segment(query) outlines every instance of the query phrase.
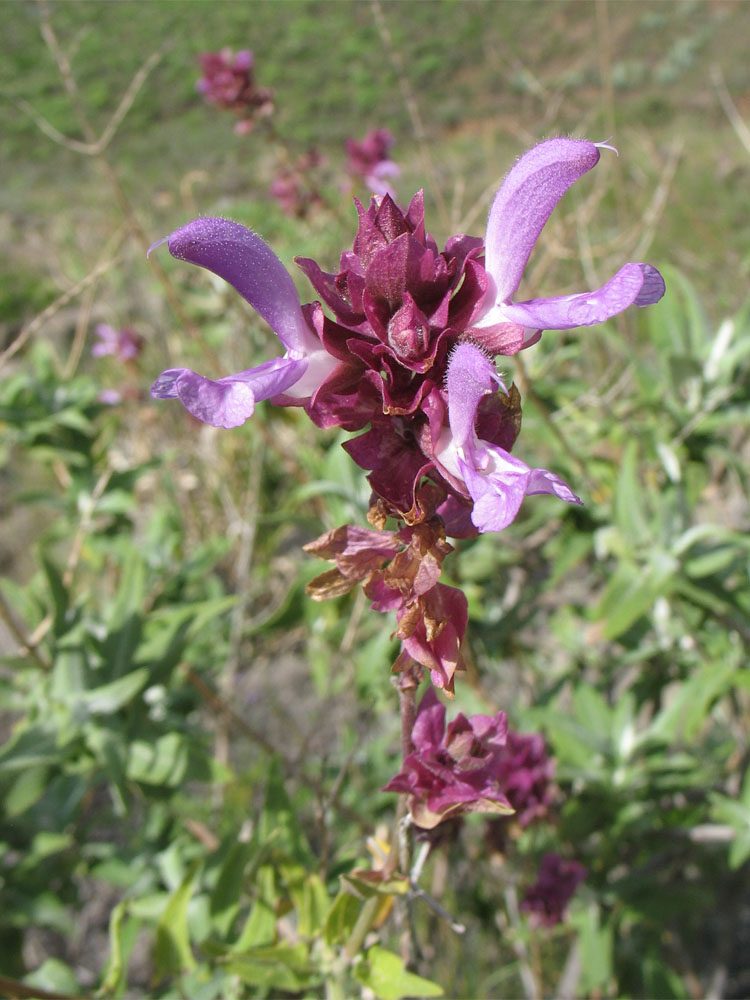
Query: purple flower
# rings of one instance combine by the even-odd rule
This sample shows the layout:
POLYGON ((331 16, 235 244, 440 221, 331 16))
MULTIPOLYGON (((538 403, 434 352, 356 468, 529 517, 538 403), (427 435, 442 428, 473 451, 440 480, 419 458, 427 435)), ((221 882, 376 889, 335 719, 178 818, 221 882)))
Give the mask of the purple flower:
POLYGON ((104 389, 99 392, 97 397, 99 402, 108 406, 114 406, 119 404, 123 399, 122 393, 114 389, 104 389))
POLYGON ((654 267, 641 263, 627 263, 602 288, 591 292, 514 303, 510 300, 518 288, 531 252, 549 216, 564 193, 584 174, 597 164, 603 144, 565 138, 554 138, 541 143, 525 153, 507 175, 495 197, 489 216, 485 239, 485 268, 492 283, 492 291, 488 294, 483 313, 474 325, 490 328, 499 323, 513 323, 524 327, 524 348, 536 342, 544 329, 567 329, 600 323, 632 305, 643 306, 655 303, 664 295, 665 287, 662 277, 654 267))
POLYGON ((539 733, 524 734, 509 728, 505 745, 501 753, 498 774, 499 783, 515 811, 515 820, 524 828, 534 820, 546 816, 551 794, 555 768, 554 760, 550 757, 543 736, 539 733))
POLYGON ((377 195, 394 194, 388 179, 400 176, 400 168, 389 156, 390 150, 394 143, 394 138, 388 129, 379 128, 368 131, 361 143, 351 138, 346 140, 346 149, 348 156, 347 169, 352 174, 363 178, 367 186, 377 195))
POLYGON ((325 350, 313 325, 314 307, 302 308, 293 281, 281 262, 258 236, 239 224, 220 218, 197 219, 169 236, 166 241, 173 256, 207 268, 231 284, 270 325, 286 349, 284 355, 253 368, 216 380, 209 379, 185 368, 170 369, 162 373, 153 384, 150 392, 154 398, 178 398, 194 417, 212 425, 227 428, 238 426, 251 416, 257 401, 267 399, 286 405, 304 405, 324 380, 335 371, 339 362, 325 350))
POLYGON ((555 853, 548 853, 542 860, 536 882, 526 892, 520 908, 529 913, 534 923, 546 926, 552 926, 564 921, 565 911, 570 900, 587 873, 586 869, 576 861, 565 861, 555 853))
POLYGON ((512 303, 531 250, 554 206, 567 189, 600 159, 596 143, 554 138, 527 152, 510 172, 494 200, 485 241, 464 234, 450 238, 441 252, 425 226, 423 197, 420 191, 403 212, 387 194, 365 207, 356 201, 359 223, 352 249, 341 254, 339 272, 325 273, 313 259, 296 259, 333 319, 318 304, 301 307, 291 279, 271 250, 253 233, 227 220, 197 219, 167 239, 173 255, 208 268, 233 284, 271 325, 287 350, 282 358, 215 382, 184 369, 169 370, 157 380, 152 391, 158 397, 179 397, 194 416, 218 426, 237 426, 252 413, 256 401, 267 398, 282 405, 303 405, 316 425, 363 432, 344 445, 385 505, 386 513, 414 525, 429 516, 419 498, 420 484, 427 478, 442 495, 435 506, 449 531, 457 537, 507 527, 527 494, 551 493, 572 504, 580 502, 567 484, 549 470, 532 468, 510 453, 520 428, 520 397, 513 386, 506 393, 490 359, 499 354, 512 355, 537 340, 543 328, 566 328, 598 322, 630 306, 657 302, 665 288, 658 271, 646 264, 627 264, 601 289, 592 293, 512 303))
POLYGON ((383 789, 407 794, 409 811, 415 824, 426 829, 432 829, 446 819, 470 812, 506 814, 512 812, 512 807, 503 793, 497 778, 498 762, 506 739, 507 719, 502 710, 492 717, 478 714, 467 719, 462 713, 445 729, 445 709, 431 686, 420 702, 412 732, 414 751, 405 758, 402 769, 383 789))
POLYGON ((98 339, 91 349, 92 356, 98 358, 109 355, 117 356, 121 361, 130 361, 134 359, 141 353, 144 343, 144 338, 128 327, 116 329, 107 324, 98 324, 95 329, 95 334, 98 339))
POLYGON ((234 56, 230 48, 225 48, 220 51, 203 53, 198 56, 203 75, 197 82, 196 88, 204 97, 206 101, 224 109, 234 112, 239 118, 234 130, 239 134, 246 134, 253 129, 253 117, 269 115, 273 110, 272 91, 256 86, 253 79, 253 54, 248 50, 240 50, 234 56))
POLYGON ((550 493, 570 503, 581 504, 580 500, 562 479, 545 469, 532 469, 499 445, 480 440, 476 434, 475 425, 479 405, 485 395, 492 394, 499 387, 506 391, 489 358, 477 347, 469 343, 462 343, 455 348, 450 359, 446 380, 449 426, 443 428, 435 444, 434 455, 439 468, 462 482, 473 501, 471 520, 480 532, 499 531, 508 526, 516 516, 524 497, 529 494, 550 493))

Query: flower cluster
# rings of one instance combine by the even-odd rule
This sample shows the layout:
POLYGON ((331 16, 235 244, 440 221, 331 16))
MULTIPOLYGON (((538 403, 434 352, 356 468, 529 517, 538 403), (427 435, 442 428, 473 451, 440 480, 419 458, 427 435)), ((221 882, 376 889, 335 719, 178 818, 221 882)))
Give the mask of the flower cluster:
POLYGON ((530 914, 532 921, 538 925, 553 926, 563 921, 568 903, 587 874, 586 869, 579 863, 573 860, 566 861, 555 853, 549 853, 543 857, 536 882, 526 892, 520 908, 530 914))
POLYGON ((347 155, 347 170, 352 176, 362 178, 371 191, 376 195, 395 194, 389 180, 399 177, 400 169, 390 157, 390 151, 394 143, 394 138, 387 128, 377 128, 369 131, 360 142, 348 137, 345 144, 347 155))
POLYGON ((101 323, 95 327, 96 340, 91 349, 91 355, 98 359, 110 356, 121 362, 118 384, 118 388, 104 388, 98 394, 99 401, 108 406, 114 406, 127 399, 134 400, 140 397, 139 379, 135 378, 136 362, 144 347, 145 341, 143 337, 130 327, 115 328, 108 324, 101 323), (127 375, 128 369, 134 378, 130 380, 127 375))
POLYGON ((166 370, 151 387, 154 397, 177 397, 195 417, 216 426, 233 427, 247 420, 259 400, 304 407, 317 426, 361 431, 345 448, 363 469, 387 513, 413 526, 433 515, 420 501, 420 484, 428 479, 442 495, 436 509, 450 535, 457 537, 502 529, 514 519, 525 495, 549 492, 568 502, 580 502, 568 485, 548 470, 532 468, 510 453, 521 425, 518 393, 502 384, 491 358, 512 354, 536 342, 544 329, 564 329, 598 323, 632 305, 644 306, 659 300, 665 289, 660 274, 647 263, 627 263, 598 291, 514 303, 513 298, 534 245, 555 205, 571 185, 598 162, 601 149, 592 142, 561 138, 545 141, 527 152, 513 167, 494 199, 484 240, 462 234, 450 238, 441 252, 425 227, 423 199, 419 192, 403 212, 387 194, 366 208, 357 202, 359 223, 352 250, 342 253, 338 272, 326 273, 310 258, 296 260, 322 301, 302 306, 291 277, 267 245, 251 231, 226 219, 197 219, 166 239, 173 256, 207 268, 232 284, 272 327, 285 349, 284 356, 216 381, 182 368, 166 370))
POLYGON ((466 600, 460 592, 437 581, 449 537, 464 537, 506 528, 528 494, 549 493, 569 503, 581 502, 568 485, 551 471, 532 467, 511 453, 520 428, 521 407, 517 389, 503 385, 492 358, 513 354, 539 340, 543 328, 563 329, 597 323, 632 305, 645 306, 661 298, 665 283, 650 264, 628 263, 598 291, 513 303, 531 250, 553 208, 568 188, 599 161, 599 146, 581 140, 553 139, 532 148, 510 171, 493 202, 484 239, 457 234, 440 250, 425 226, 423 196, 418 192, 404 212, 387 194, 365 207, 357 201, 358 227, 352 248, 342 254, 337 272, 324 272, 312 258, 296 259, 321 300, 303 306, 290 275, 266 243, 243 226, 225 219, 197 219, 166 238, 172 256, 209 269, 230 283, 270 325, 286 350, 283 355, 236 374, 213 380, 182 367, 163 371, 152 387, 153 397, 179 399, 192 416, 215 426, 234 428, 251 416, 258 400, 303 407, 316 425, 358 432, 344 447, 366 472, 375 497, 373 531, 348 527, 317 541, 310 549, 337 566, 313 584, 313 596, 328 597, 361 583, 376 610, 395 611, 402 652, 393 667, 399 672, 414 662, 429 669, 434 683, 451 694, 467 617, 466 600), (398 534, 383 531, 388 516, 406 525, 398 534))
POLYGON ((273 95, 269 89, 256 87, 253 77, 254 56, 249 50, 240 50, 235 55, 229 47, 216 52, 206 52, 198 56, 203 75, 197 82, 196 87, 206 101, 223 109, 232 111, 238 118, 235 128, 236 134, 246 134, 252 130, 255 118, 271 114, 273 110, 273 95))
POLYGON ((499 758, 506 740, 507 724, 505 713, 501 711, 492 717, 479 714, 467 718, 461 713, 445 728, 445 710, 433 688, 428 688, 420 703, 412 732, 414 751, 405 757, 401 771, 383 789, 408 795, 409 812, 415 824, 424 829, 432 829, 444 820, 471 812, 512 813, 512 808, 498 781, 499 758))

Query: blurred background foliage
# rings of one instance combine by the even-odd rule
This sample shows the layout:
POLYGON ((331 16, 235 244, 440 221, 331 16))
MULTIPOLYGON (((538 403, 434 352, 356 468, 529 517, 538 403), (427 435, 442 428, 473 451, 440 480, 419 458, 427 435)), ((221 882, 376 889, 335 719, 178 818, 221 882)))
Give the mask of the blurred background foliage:
POLYGON ((750 151, 750 6, 728 2, 315 2, 124 2, 2 3, 0 258, 0 606, 0 994, 113 997, 380 996, 503 996, 744 997, 750 989, 750 859, 749 695, 750 151), (262 407, 243 428, 221 433, 147 397, 150 381, 172 361, 215 375, 248 367, 276 353, 272 335, 237 295, 209 274, 157 255, 153 271, 143 249, 196 215, 226 214, 258 230, 294 272, 293 256, 312 256, 333 270, 356 225, 342 143, 376 126, 393 131, 402 200, 424 186, 428 225, 440 244, 456 231, 481 234, 492 195, 512 161, 537 139, 564 133, 612 140, 619 148, 568 194, 545 230, 522 289, 530 296, 598 286, 624 260, 647 260, 664 271, 669 292, 660 304, 593 329, 554 333, 504 367, 525 400, 519 455, 568 479, 586 503, 580 510, 534 496, 508 531, 460 544, 445 571, 469 595, 468 673, 457 687, 456 707, 466 712, 506 710, 513 728, 543 730, 557 762, 558 801, 553 821, 528 828, 503 855, 482 819, 465 822, 427 860, 422 885, 467 929, 463 936, 417 898, 408 907, 422 953, 408 972, 398 952, 406 921, 403 882, 375 890, 351 872, 379 865, 396 798, 378 791, 400 767, 397 699, 389 683, 392 621, 369 611, 361 595, 313 605, 303 587, 322 568, 300 546, 341 522, 363 524, 370 491, 340 446, 345 436, 316 430, 300 412, 262 407), (204 104, 195 90, 197 53, 229 46, 255 51, 257 83, 275 90, 276 115, 246 136, 234 135, 231 116, 204 104), (518 911, 516 897, 547 849, 567 851, 589 869, 564 925, 535 930, 518 911), (267 194, 276 172, 313 146, 323 155, 319 205, 292 220, 267 194), (96 324, 133 327, 147 342, 137 360, 90 357, 96 324), (135 77, 140 86, 103 148, 93 149, 135 77))

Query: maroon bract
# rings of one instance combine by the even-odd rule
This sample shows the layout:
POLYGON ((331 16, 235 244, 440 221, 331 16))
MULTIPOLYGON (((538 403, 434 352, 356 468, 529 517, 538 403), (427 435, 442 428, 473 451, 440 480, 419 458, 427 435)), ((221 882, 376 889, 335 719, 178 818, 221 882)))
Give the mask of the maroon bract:
POLYGON ((506 714, 501 711, 494 716, 476 715, 467 718, 461 713, 445 728, 445 710, 433 688, 428 688, 420 703, 412 732, 414 751, 405 758, 401 771, 384 787, 384 791, 393 791, 407 794, 409 811, 415 825, 430 830, 447 819, 471 812, 507 814, 513 811, 498 782, 497 773, 499 755, 505 742, 507 726, 506 714))
POLYGON ((255 117, 270 115, 273 110, 272 92, 266 88, 260 88, 255 85, 253 77, 254 56, 249 50, 240 50, 234 55, 229 47, 216 52, 206 52, 197 56, 204 75, 197 81, 196 88, 208 102, 236 114, 239 119, 235 127, 237 134, 246 134, 253 129, 255 117))
MULTIPOLYGON (((340 596, 361 584, 374 609, 383 612, 395 611, 398 625, 394 635, 402 641, 402 652, 393 664, 393 671, 398 673, 416 664, 429 670, 433 683, 449 694, 453 694, 456 671, 463 669, 460 651, 468 620, 468 608, 465 596, 460 590, 439 583, 442 561, 454 549, 446 540, 442 520, 434 517, 412 527, 407 527, 398 532, 367 529, 346 525, 329 532, 304 547, 307 552, 336 564, 335 568, 317 577, 307 585, 307 592, 316 601, 340 596)), ((421 497, 424 506, 429 507, 429 498, 421 497)))
POLYGON ((587 874, 586 868, 576 861, 566 861, 555 853, 548 853, 542 860, 536 882, 526 891, 520 909, 530 914, 531 920, 538 925, 553 926, 563 921, 568 903, 587 874))

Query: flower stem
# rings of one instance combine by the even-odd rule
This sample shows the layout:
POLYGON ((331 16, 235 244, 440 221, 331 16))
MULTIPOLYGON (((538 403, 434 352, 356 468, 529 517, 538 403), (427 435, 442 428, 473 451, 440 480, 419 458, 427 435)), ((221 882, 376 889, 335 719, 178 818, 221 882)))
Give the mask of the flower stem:
POLYGON ((402 754, 405 759, 413 750, 412 734, 416 713, 416 689, 412 686, 403 685, 399 684, 399 699, 401 719, 401 732, 402 754))

